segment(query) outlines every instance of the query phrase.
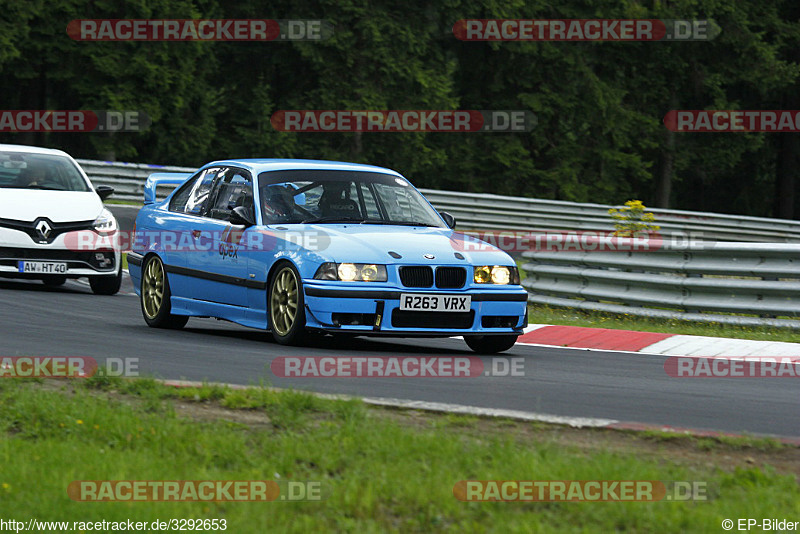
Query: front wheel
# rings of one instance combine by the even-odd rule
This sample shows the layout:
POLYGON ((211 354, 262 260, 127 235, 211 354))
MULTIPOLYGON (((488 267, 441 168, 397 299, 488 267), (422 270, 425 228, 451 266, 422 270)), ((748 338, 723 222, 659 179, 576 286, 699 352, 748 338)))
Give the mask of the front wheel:
POLYGON ((151 256, 145 263, 142 270, 140 297, 141 307, 144 318, 148 326, 156 328, 181 329, 188 321, 188 316, 172 315, 171 311, 170 290, 166 272, 163 264, 158 256, 151 256))
POLYGON ((269 327, 276 342, 285 345, 300 345, 305 339, 305 323, 304 300, 302 284, 298 273, 294 266, 288 263, 281 264, 272 276, 268 296, 268 307, 269 327))
POLYGON ((116 275, 110 276, 94 276, 89 278, 90 286, 94 294, 99 295, 114 295, 118 293, 121 287, 122 277, 122 271, 120 267, 116 275))
POLYGON ((513 347, 517 340, 518 335, 492 335, 490 336, 464 336, 464 340, 471 349, 477 353, 482 354, 493 354, 505 351, 513 347))

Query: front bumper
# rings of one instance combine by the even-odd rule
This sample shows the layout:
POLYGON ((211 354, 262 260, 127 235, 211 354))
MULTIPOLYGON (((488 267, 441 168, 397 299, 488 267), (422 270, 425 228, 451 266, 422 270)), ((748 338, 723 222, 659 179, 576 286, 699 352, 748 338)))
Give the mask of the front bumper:
POLYGON ((66 264, 66 271, 55 275, 73 278, 115 275, 119 269, 120 255, 118 250, 109 249, 85 250, 72 250, 65 248, 59 248, 56 243, 51 245, 16 247, 11 247, 0 245, 0 277, 9 278, 32 279, 39 279, 51 275, 44 273, 22 273, 20 267, 21 262, 29 261, 44 262, 53 262, 66 264))
POLYGON ((519 287, 498 290, 473 288, 461 290, 420 289, 383 287, 356 287, 321 283, 317 280, 304 280, 304 285, 307 327, 332 332, 342 332, 365 335, 414 336, 493 335, 521 334, 527 322, 527 292, 519 287), (400 311, 400 294, 434 294, 448 296, 470 295, 471 299, 470 310, 463 312, 400 311))

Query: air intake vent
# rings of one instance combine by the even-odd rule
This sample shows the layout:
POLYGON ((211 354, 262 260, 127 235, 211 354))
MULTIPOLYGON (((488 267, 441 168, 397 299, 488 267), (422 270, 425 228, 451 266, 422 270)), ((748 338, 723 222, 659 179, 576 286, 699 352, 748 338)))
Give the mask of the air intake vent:
POLYGON ((465 329, 472 328, 475 315, 474 309, 468 312, 432 312, 406 311, 395 309, 392 313, 391 321, 393 327, 404 328, 437 329, 465 329))
POLYGON ((423 266, 404 266, 399 269, 400 278, 403 285, 409 287, 425 288, 433 286, 433 271, 431 267, 423 266))
POLYGON ((466 284, 467 273, 466 269, 462 267, 440 267, 436 269, 436 287, 444 289, 453 289, 462 287, 466 284))

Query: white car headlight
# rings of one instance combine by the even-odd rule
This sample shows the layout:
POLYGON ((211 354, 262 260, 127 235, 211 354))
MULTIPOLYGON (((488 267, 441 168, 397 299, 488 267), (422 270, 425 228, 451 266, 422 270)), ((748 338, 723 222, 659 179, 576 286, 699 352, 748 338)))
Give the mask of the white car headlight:
POLYGON ((101 213, 93 223, 93 230, 101 234, 109 234, 115 232, 117 229, 117 221, 111 212, 104 207, 101 213))
POLYGON ((509 283, 510 279, 510 271, 507 267, 501 266, 496 266, 492 269, 491 274, 492 282, 495 284, 499 284, 504 285, 509 283))

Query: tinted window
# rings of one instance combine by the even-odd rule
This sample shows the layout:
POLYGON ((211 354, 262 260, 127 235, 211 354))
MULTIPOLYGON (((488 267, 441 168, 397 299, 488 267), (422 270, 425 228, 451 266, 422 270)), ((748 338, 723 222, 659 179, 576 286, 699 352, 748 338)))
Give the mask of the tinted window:
POLYGON ((200 175, 198 174, 190 179, 180 187, 172 197, 169 207, 170 211, 181 213, 185 211, 186 206, 197 180, 200 175))
POLYGON ((205 204, 213 184, 214 180, 221 171, 219 168, 208 168, 196 180, 185 206, 184 212, 191 215, 204 215, 205 211, 205 204))
POLYGON ((253 205, 253 195, 252 182, 248 172, 237 169, 229 169, 216 184, 210 199, 211 204, 207 212, 208 217, 224 220, 228 219, 233 208, 243 206, 252 211, 253 205))
POLYGON ((18 189, 36 189, 86 192, 91 190, 76 165, 66 156, 39 154, 19 153, 2 151, 0 155, 0 187, 18 189))
POLYGON ((401 177, 380 173, 354 171, 294 170, 265 172, 259 175, 259 194, 264 224, 311 222, 331 223, 356 221, 366 224, 388 224, 445 227, 438 215, 417 190, 401 177))

